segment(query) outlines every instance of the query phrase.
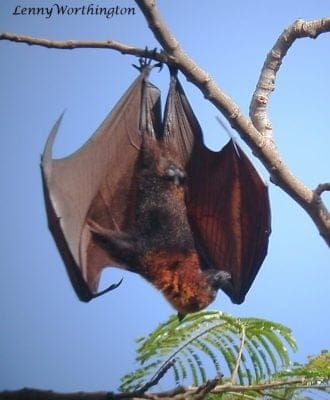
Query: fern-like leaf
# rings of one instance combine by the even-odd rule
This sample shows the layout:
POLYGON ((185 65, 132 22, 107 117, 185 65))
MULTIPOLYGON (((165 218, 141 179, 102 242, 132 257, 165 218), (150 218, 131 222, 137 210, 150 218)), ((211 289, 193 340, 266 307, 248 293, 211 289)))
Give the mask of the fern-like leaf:
POLYGON ((178 384, 187 381, 195 385, 199 385, 205 382, 208 376, 224 375, 226 380, 237 381, 241 384, 246 384, 263 380, 281 368, 288 367, 290 362, 286 346, 295 351, 296 345, 289 329, 280 324, 256 318, 235 318, 227 314, 216 311, 204 311, 186 316, 183 321, 179 321, 176 316, 172 316, 165 322, 160 325, 146 338, 139 339, 136 360, 138 364, 137 370, 123 377, 120 390, 128 391, 137 390, 145 385, 165 367, 171 360, 176 359, 172 368, 174 380, 178 384))

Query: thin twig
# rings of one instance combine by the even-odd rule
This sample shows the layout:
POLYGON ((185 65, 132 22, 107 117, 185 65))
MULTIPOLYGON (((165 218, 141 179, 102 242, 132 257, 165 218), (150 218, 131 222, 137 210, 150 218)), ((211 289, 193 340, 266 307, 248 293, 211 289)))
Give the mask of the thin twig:
POLYGON ((231 379, 231 383, 233 386, 236 382, 239 368, 243 352, 245 343, 246 335, 245 327, 243 323, 242 325, 240 346, 239 351, 237 357, 235 366, 232 372, 231 379))
POLYGON ((152 387, 158 384, 160 380, 161 380, 168 371, 171 367, 172 368, 176 361, 174 358, 173 359, 166 363, 157 373, 157 374, 152 377, 150 381, 145 384, 142 388, 138 390, 138 393, 142 394, 146 392, 152 387))
POLYGON ((199 387, 193 397, 194 400, 200 400, 204 398, 206 394, 210 393, 218 384, 221 377, 217 377, 217 378, 210 380, 209 380, 204 384, 199 387))
POLYGON ((314 191, 314 192, 317 196, 321 196, 322 193, 326 191, 330 191, 330 182, 326 182, 328 183, 319 184, 315 190, 314 191))
POLYGON ((69 50, 86 48, 91 49, 108 49, 115 50, 123 54, 129 54, 135 56, 154 60, 160 62, 168 63, 168 59, 164 53, 153 50, 143 49, 121 43, 113 40, 99 41, 77 40, 69 40, 61 41, 35 37, 26 35, 5 32, 0 34, 0 40, 6 40, 21 43, 49 48, 65 50, 69 50))

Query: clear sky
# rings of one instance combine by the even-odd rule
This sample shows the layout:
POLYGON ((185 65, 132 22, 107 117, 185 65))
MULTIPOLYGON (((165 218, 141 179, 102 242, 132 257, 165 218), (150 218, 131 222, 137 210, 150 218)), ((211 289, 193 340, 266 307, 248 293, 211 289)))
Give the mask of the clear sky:
MULTIPOLYGON (((160 294, 139 277, 116 269, 108 269, 102 283, 114 282, 125 276, 119 289, 88 304, 79 302, 73 291, 47 226, 42 193, 39 165, 40 155, 51 127, 64 108, 66 113, 55 148, 56 157, 68 155, 88 138, 136 76, 137 72, 131 65, 136 59, 108 50, 52 50, 8 42, 0 42, 0 159, 1 223, 2 229, 0 260, 0 389, 14 389, 26 386, 64 391, 85 390, 116 390, 120 376, 134 368, 134 338, 145 335, 174 312, 160 294)), ((244 304, 236 307, 221 292, 211 307, 239 316, 261 317, 280 322, 292 328, 300 349, 293 359, 303 361, 308 356, 330 347, 329 331, 330 267, 329 250, 304 211, 274 185, 270 184, 273 232, 271 237, 268 256, 244 304)), ((206 70, 246 113, 265 56, 281 31, 297 18, 312 19, 330 15, 330 2, 323 0, 281 0, 276 2, 235 0, 173 1, 160 0, 159 7, 165 20, 185 50, 206 70)), ((330 173, 329 149, 330 145, 329 105, 330 101, 330 34, 325 34, 316 40, 304 39, 295 44, 284 60, 270 104, 270 114, 279 150, 295 174, 313 188, 320 182, 329 181, 330 173)), ((56 4, 77 6, 87 5, 136 7, 136 15, 107 18, 103 16, 43 16, 13 15, 16 6, 53 6, 55 0, 0 0, 0 30, 53 39, 112 39, 140 47, 158 47, 155 40, 138 8, 132 0, 102 0, 93 3, 86 0, 58 0, 56 4)), ((228 139, 216 120, 217 110, 203 98, 199 91, 183 78, 182 82, 205 132, 207 143, 214 149, 220 148, 228 139)), ((165 68, 161 73, 154 72, 151 79, 166 93, 169 77, 165 68)), ((264 179, 269 181, 268 172, 256 160, 256 164, 264 179)))

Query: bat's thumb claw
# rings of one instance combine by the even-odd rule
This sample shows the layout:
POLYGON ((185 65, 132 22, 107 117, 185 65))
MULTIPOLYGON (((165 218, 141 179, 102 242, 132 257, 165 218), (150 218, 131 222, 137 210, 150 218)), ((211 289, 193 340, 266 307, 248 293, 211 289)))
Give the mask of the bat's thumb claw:
POLYGON ((102 291, 94 294, 93 297, 93 299, 97 297, 101 296, 107 293, 112 290, 116 289, 121 284, 123 280, 123 277, 119 282, 111 285, 109 287, 102 291))

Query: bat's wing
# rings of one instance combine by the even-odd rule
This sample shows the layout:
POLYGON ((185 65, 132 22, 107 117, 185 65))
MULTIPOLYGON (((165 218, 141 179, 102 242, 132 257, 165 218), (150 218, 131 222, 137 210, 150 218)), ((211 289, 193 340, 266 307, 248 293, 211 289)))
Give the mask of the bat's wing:
MULTIPOLYGON (((129 223, 134 206, 133 183, 133 174, 141 143, 141 135, 145 132, 154 136, 161 128, 160 91, 147 80, 148 68, 141 68, 141 73, 125 93, 94 134, 80 149, 68 157, 60 159, 52 159, 52 148, 62 117, 57 121, 48 138, 42 158, 41 166, 45 199, 49 226, 66 267, 76 293, 81 300, 88 301, 97 295, 97 289, 101 271, 106 266, 115 264, 107 252, 102 249, 91 234, 87 221, 93 221, 105 228, 116 230, 124 230, 129 223)), ((113 285, 108 289, 117 287, 113 285)))
POLYGON ((211 151, 204 146, 201 128, 175 74, 171 78, 171 83, 165 111, 164 135, 176 148, 186 169, 188 182, 187 205, 189 219, 198 246, 208 268, 213 268, 230 272, 232 279, 232 287, 223 289, 234 303, 242 303, 252 284, 266 255, 268 246, 268 238, 271 230, 270 225, 270 208, 267 187, 261 179, 252 164, 242 150, 231 139, 221 151, 217 152, 211 151))

